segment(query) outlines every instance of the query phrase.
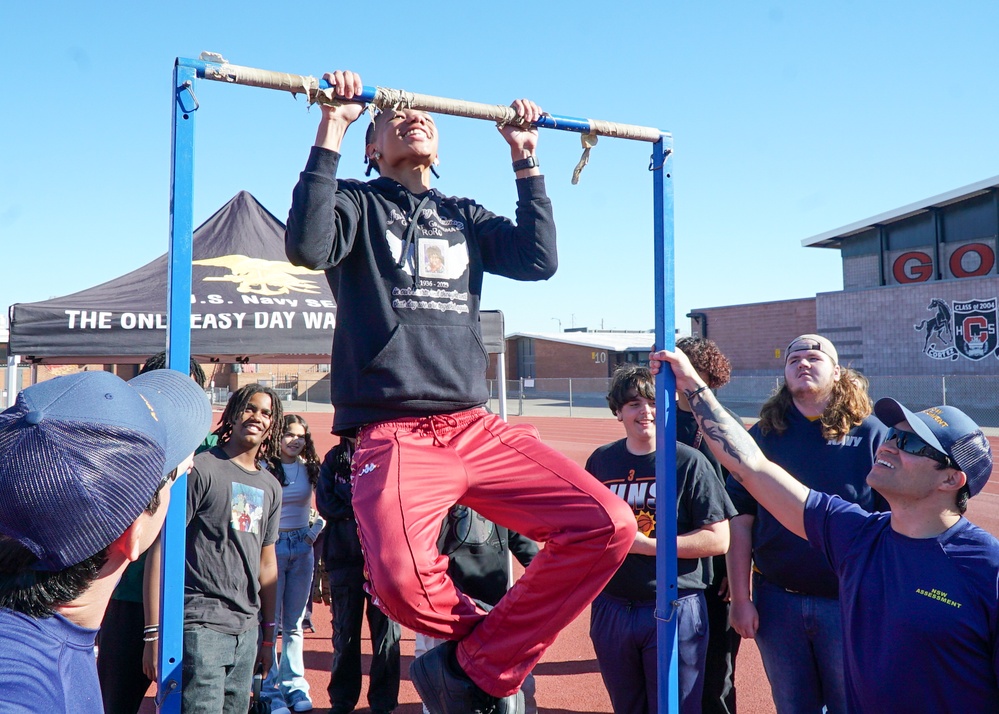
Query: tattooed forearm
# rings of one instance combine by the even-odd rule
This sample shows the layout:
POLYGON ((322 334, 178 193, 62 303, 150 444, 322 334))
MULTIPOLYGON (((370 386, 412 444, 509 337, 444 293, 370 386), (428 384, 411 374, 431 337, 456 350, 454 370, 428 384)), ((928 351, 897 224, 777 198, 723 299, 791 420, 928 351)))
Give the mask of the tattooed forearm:
MULTIPOLYGON (((714 395, 709 392, 701 395, 690 406, 703 433, 715 447, 719 447, 738 464, 747 464, 759 451, 758 446, 746 430, 734 420, 718 402, 714 395)), ((719 460, 725 462, 717 448, 712 448, 719 460)), ((740 482, 742 478, 736 474, 737 469, 728 468, 740 482)))

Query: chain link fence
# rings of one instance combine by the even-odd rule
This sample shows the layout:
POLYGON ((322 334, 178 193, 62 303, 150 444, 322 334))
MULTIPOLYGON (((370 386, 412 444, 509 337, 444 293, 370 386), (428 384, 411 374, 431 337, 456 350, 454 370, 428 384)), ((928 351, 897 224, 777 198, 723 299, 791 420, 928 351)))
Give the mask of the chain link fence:
MULTIPOLYGON (((332 412, 329 376, 304 377, 295 374, 284 377, 267 377, 262 375, 258 382, 274 390, 282 401, 284 412, 332 412)), ((209 390, 214 407, 223 408, 231 395, 231 391, 224 387, 216 387, 209 390)))
MULTIPOLYGON (((983 376, 869 376, 871 398, 875 401, 883 397, 893 397, 914 411, 944 404, 958 407, 983 427, 999 428, 999 378, 983 376)), ((511 415, 543 416, 611 417, 605 398, 611 381, 606 378, 529 379, 507 381, 507 413, 511 415)), ((729 384, 717 392, 723 404, 741 417, 755 420, 762 405, 782 383, 779 377, 733 377, 729 384)), ((499 381, 489 380, 490 410, 497 412, 499 408, 499 381)))
MULTIPOLYGON (((982 427, 999 427, 999 379, 992 377, 960 376, 873 376, 869 378, 871 398, 875 400, 889 396, 916 410, 943 404, 955 406, 963 410, 982 427)), ((507 414, 515 416, 564 416, 598 418, 611 418, 606 399, 610 378, 539 378, 506 381, 507 414)), ((331 411, 328 377, 307 378, 293 375, 287 378, 261 379, 262 383, 274 389, 281 398, 285 410, 298 412, 331 411)), ((734 377, 717 393, 723 404, 741 417, 755 420, 761 406, 782 382, 778 377, 734 377)), ((489 399, 487 406, 494 414, 500 411, 499 380, 488 380, 489 399)), ((230 396, 228 388, 211 389, 214 405, 223 407, 230 396)))

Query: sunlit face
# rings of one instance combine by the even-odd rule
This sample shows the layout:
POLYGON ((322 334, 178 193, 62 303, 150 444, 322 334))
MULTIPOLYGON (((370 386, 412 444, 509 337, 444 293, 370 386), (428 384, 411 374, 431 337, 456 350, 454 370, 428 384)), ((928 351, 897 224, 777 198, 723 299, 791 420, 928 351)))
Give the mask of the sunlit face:
POLYGON ((403 166, 415 163, 428 166, 438 158, 438 139, 436 126, 433 119, 427 112, 411 109, 392 110, 388 109, 377 118, 374 140, 368 148, 369 156, 376 152, 381 155, 377 161, 380 168, 403 166))
POLYGON ((296 459, 301 453, 304 448, 306 443, 305 439, 306 431, 305 427, 301 423, 291 422, 286 427, 280 441, 280 445, 282 456, 290 460, 296 459))
POLYGON ((839 380, 841 373, 840 367, 832 361, 830 356, 818 350, 801 350, 789 353, 785 367, 785 380, 792 396, 807 396, 823 398, 831 395, 834 384, 839 380))
POLYGON ((617 419, 621 421, 629 439, 645 442, 652 442, 655 438, 655 420, 656 408, 655 401, 636 394, 618 409, 617 419))
MULTIPOLYGON (((940 469, 934 459, 926 456, 910 453, 900 448, 896 439, 891 439, 882 443, 876 452, 874 464, 867 478, 868 484, 886 497, 889 501, 903 499, 912 501, 923 499, 935 492, 948 475, 944 470, 940 469)), ((895 429, 904 434, 914 433, 908 423, 903 421, 895 425, 895 429)))
POLYGON ((272 426, 273 408, 271 397, 263 392, 257 392, 251 396, 242 413, 236 416, 236 420, 232 427, 232 439, 250 446, 260 445, 268 435, 272 426))

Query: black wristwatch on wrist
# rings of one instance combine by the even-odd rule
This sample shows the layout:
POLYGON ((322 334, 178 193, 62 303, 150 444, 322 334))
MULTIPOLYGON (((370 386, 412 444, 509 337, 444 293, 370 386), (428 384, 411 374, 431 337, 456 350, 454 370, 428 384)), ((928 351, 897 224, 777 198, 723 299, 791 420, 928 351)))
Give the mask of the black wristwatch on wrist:
POLYGON ((533 155, 523 159, 512 162, 513 170, 516 172, 541 166, 533 155))

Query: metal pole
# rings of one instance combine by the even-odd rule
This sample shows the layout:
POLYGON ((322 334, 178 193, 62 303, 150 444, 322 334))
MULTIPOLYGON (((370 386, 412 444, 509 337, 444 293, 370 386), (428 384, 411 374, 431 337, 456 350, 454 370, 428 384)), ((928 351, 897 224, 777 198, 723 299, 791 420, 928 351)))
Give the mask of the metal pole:
POLYGON ((942 405, 947 406, 947 396, 946 377, 942 375, 941 379, 942 389, 942 405))
POLYGON ((568 380, 568 393, 569 413, 569 417, 572 418, 572 380, 570 377, 568 380))
POLYGON ((507 399, 506 376, 505 352, 497 352, 497 374, 499 410, 499 417, 505 421, 507 420, 507 399))
MULTIPOLYGON (((203 54, 200 60, 177 58, 174 73, 174 109, 171 208, 171 300, 168 304, 168 348, 170 365, 187 364, 190 352, 190 253, 193 222, 193 116, 199 105, 192 89, 196 78, 305 94, 310 102, 333 103, 341 101, 313 77, 279 73, 232 65, 219 55, 203 54), (178 269, 186 254, 186 284, 178 269)), ((653 143, 652 171, 654 178, 656 265, 657 288, 656 307, 657 344, 673 348, 673 239, 672 136, 655 128, 546 114, 534 126, 597 136, 608 136, 653 143)), ((657 381, 657 398, 660 404, 657 435, 656 473, 659 505, 667 516, 659 521, 657 535, 666 544, 657 557, 657 571, 660 662, 668 661, 668 672, 659 678, 659 701, 662 712, 676 712, 677 663, 675 657, 676 624, 671 607, 664 607, 676 597, 675 460, 674 382, 670 373, 657 381)), ((158 707, 161 712, 179 712, 182 655, 184 542, 184 498, 173 499, 164 529, 164 540, 158 707)), ((368 102, 380 108, 401 107, 507 123, 518 122, 511 107, 461 101, 366 85, 355 101, 368 102)), ((186 478, 179 478, 174 487, 179 494, 186 493, 186 478)), ((520 381, 520 414, 524 412, 524 379, 520 381)))
MULTIPOLYGON (((192 279, 194 118, 198 103, 193 91, 195 72, 177 63, 174 73, 173 121, 171 173, 170 236, 167 308, 168 312, 167 345, 168 366, 188 374, 191 348, 190 339, 191 322, 190 301, 192 279)), ((162 547, 159 677, 157 697, 158 710, 162 713, 179 714, 181 706, 183 639, 187 473, 179 476, 173 486, 173 493, 161 537, 162 547)))
POLYGON ((18 373, 19 355, 10 354, 7 360, 6 385, 6 394, 5 408, 13 406, 16 400, 17 393, 19 392, 18 373))
MULTIPOLYGON (((656 603, 658 652, 660 665, 658 684, 658 707, 661 712, 678 712, 677 622, 673 602, 677 599, 676 500, 676 430, 675 381, 672 371, 668 368, 661 371, 656 381, 657 418, 656 441, 656 484, 657 502, 656 537, 658 545, 656 561, 657 585, 656 603)), ((665 138, 654 146, 651 165, 654 184, 655 302, 656 345, 672 350, 675 346, 674 247, 672 160, 672 140, 665 138)))

